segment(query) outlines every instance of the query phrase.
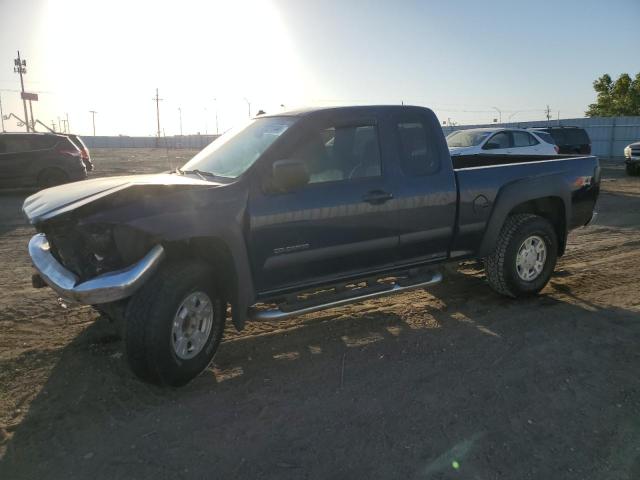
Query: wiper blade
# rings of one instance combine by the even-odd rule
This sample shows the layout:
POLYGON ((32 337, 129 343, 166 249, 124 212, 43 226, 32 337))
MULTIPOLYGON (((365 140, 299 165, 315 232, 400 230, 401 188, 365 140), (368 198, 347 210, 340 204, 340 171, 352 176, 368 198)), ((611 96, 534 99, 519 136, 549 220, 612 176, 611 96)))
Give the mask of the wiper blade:
POLYGON ((206 180, 206 177, 216 177, 216 175, 210 172, 204 171, 198 169, 190 170, 182 170, 178 168, 176 171, 183 175, 186 174, 194 174, 198 175, 201 179, 206 180))

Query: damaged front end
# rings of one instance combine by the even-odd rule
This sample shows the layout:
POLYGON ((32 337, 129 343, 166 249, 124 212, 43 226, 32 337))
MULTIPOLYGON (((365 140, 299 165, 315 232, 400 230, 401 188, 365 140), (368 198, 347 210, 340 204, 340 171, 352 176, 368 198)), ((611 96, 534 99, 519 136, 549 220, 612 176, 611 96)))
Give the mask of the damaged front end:
POLYGON ((110 303, 131 296, 155 271, 165 256, 165 249, 161 243, 162 238, 127 223, 141 217, 157 215, 161 211, 171 210, 177 203, 166 203, 173 193, 196 188, 211 188, 211 183, 167 174, 144 176, 113 177, 84 181, 41 191, 26 199, 23 208, 25 214, 38 232, 29 242, 29 253, 36 272, 33 278, 33 286, 38 287, 49 285, 64 301, 94 305, 110 303))
POLYGON ((113 302, 131 296, 153 274, 165 255, 163 246, 159 244, 152 245, 150 239, 126 226, 78 225, 76 221, 65 220, 43 224, 41 233, 36 234, 29 243, 29 253, 39 278, 53 289, 63 299, 70 302, 88 304, 101 304, 113 302))

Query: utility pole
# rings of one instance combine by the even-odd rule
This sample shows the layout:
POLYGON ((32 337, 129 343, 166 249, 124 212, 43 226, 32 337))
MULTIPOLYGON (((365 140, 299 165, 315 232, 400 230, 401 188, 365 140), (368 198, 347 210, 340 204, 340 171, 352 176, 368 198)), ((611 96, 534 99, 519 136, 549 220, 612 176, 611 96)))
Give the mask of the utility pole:
POLYGON ((68 125, 65 119, 63 119, 61 120, 63 127, 63 133, 68 133, 68 125))
POLYGON ((250 119, 251 117, 251 104, 249 100, 245 97, 244 98, 244 99, 248 106, 248 113, 250 119))
POLYGON ((550 123, 551 115, 551 111, 549 105, 547 105, 546 108, 545 112, 548 124, 550 123))
POLYGON ((21 59, 19 50, 17 53, 17 57, 14 61, 14 73, 19 73, 21 86, 21 95, 23 103, 25 122, 27 132, 30 131, 28 114, 27 113, 27 108, 26 101, 24 97, 25 92, 24 87, 23 74, 26 74, 26 60, 21 59))
POLYGON ((0 94, 0 120, 1 124, 2 132, 5 132, 4 120, 4 116, 2 108, 2 104, 1 93, 0 94))
POLYGON ((159 109, 159 101, 161 101, 164 99, 159 98, 158 88, 156 88, 156 94, 154 98, 152 100, 156 102, 157 123, 157 138, 160 138, 161 134, 160 124, 159 109))
POLYGON ((66 123, 69 133, 71 133, 70 125, 69 121, 69 117, 68 113, 65 113, 66 119, 66 123))
POLYGON ((55 121, 52 120, 51 122, 52 124, 52 128, 55 133, 56 130, 56 126, 55 121))
POLYGON ((90 111, 90 112, 92 115, 93 133, 94 138, 96 134, 95 127, 95 114, 99 112, 94 111, 90 111))
POLYGON ((182 118, 181 107, 178 107, 179 115, 180 134, 180 136, 184 136, 183 135, 182 118))
POLYGON ((32 100, 29 100, 29 108, 31 119, 31 129, 34 133, 36 131, 35 128, 35 119, 33 113, 32 104, 32 100))

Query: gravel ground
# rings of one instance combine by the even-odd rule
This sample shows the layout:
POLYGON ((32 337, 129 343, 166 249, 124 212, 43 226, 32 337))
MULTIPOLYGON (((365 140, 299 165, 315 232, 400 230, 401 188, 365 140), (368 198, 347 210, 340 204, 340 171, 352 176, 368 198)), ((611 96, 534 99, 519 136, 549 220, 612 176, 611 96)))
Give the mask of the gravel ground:
MULTIPOLYGON (((445 282, 427 291, 417 291, 279 322, 252 323, 240 334, 228 328, 216 360, 206 372, 182 390, 164 390, 142 384, 129 372, 122 354, 122 346, 111 325, 88 307, 59 308, 51 291, 30 287, 30 264, 25 247, 32 232, 19 211, 26 192, 0 194, 0 455, 0 479, 241 478, 599 479, 640 479, 640 178, 626 177, 620 165, 606 164, 597 223, 571 233, 568 249, 551 281, 539 297, 523 301, 505 299, 492 292, 474 262, 447 273, 445 282)), ((160 171, 185 163, 191 152, 156 150, 96 150, 92 151, 98 175, 160 171)))

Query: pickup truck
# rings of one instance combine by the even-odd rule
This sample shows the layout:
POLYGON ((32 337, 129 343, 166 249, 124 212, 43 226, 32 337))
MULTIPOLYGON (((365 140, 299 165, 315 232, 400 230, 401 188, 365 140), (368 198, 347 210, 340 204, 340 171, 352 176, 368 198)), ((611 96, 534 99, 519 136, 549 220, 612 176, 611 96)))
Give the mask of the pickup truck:
POLYGON ((589 223, 599 191, 600 169, 596 156, 461 155, 452 159, 436 116, 428 108, 404 106, 362 106, 308 109, 252 119, 247 125, 221 136, 177 170, 158 174, 97 178, 43 190, 27 198, 22 209, 38 233, 30 240, 29 251, 35 270, 34 287, 50 286, 62 300, 92 305, 107 316, 122 323, 125 353, 132 370, 143 380, 160 385, 181 386, 207 368, 221 340, 227 313, 238 330, 249 320, 279 319, 435 284, 443 278, 439 266, 467 259, 483 259, 489 286, 500 294, 515 298, 535 295, 547 284, 559 256, 563 255, 569 230, 589 223))

